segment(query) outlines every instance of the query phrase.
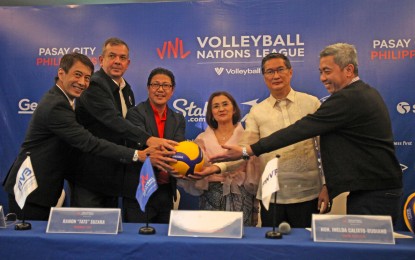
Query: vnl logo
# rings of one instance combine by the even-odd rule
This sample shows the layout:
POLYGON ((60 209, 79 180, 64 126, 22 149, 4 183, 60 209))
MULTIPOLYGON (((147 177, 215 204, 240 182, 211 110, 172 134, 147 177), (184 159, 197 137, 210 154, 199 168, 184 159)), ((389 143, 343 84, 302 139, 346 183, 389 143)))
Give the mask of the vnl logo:
POLYGON ((396 108, 398 113, 402 114, 406 114, 411 112, 414 113, 415 113, 415 105, 412 106, 412 108, 410 104, 406 102, 401 102, 397 104, 396 108), (412 109, 412 111, 410 110, 412 109))
POLYGON ((184 41, 177 37, 176 38, 174 42, 170 41, 165 41, 162 48, 157 48, 157 53, 160 59, 162 60, 167 57, 168 59, 172 58, 176 59, 180 58, 181 59, 185 59, 191 52, 185 50, 183 42, 184 41))

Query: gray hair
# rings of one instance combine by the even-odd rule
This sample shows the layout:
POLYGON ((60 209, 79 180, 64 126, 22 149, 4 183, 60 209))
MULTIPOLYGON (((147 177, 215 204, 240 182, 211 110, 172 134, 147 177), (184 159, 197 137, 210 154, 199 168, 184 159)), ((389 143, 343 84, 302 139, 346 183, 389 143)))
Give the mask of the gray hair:
POLYGON ((126 42, 116 37, 110 37, 112 38, 108 38, 104 43, 102 49, 102 55, 104 56, 108 45, 111 46, 117 46, 122 45, 126 46, 126 47, 129 52, 129 47, 126 42))
POLYGON ((328 56, 333 56, 334 58, 334 62, 342 69, 346 67, 347 65, 352 64, 354 67, 354 71, 353 71, 356 76, 358 75, 358 66, 357 51, 354 45, 353 45, 346 43, 335 43, 324 48, 320 53, 320 58, 322 58, 328 56))

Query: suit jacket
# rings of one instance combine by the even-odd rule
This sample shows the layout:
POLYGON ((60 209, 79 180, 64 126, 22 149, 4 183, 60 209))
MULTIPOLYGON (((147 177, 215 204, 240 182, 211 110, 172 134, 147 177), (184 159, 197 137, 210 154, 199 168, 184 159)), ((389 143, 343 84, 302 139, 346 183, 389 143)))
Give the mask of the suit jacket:
MULTIPOLYGON (((126 140, 129 140, 137 144, 137 147, 143 147, 150 135, 141 129, 122 117, 122 111, 119 93, 119 86, 101 69, 92 75, 89 88, 83 92, 81 96, 76 103, 76 115, 78 122, 96 136, 120 145, 126 145, 126 140)), ((89 190, 102 193, 111 196, 118 196, 121 190, 125 168, 125 165, 88 153, 83 153, 77 159, 79 163, 77 168, 72 170, 66 177, 68 180, 89 190)), ((123 93, 127 108, 133 107, 135 103, 133 91, 130 86, 126 81, 126 85, 123 89, 123 93)))
POLYGON ((261 139, 251 147, 255 155, 259 155, 314 136, 320 135, 321 153, 323 167, 330 198, 333 198, 339 194, 346 191, 393 189, 402 187, 402 170, 395 154, 392 129, 388 110, 379 92, 361 80, 359 80, 332 94, 314 114, 309 114, 290 126, 261 139))
MULTIPOLYGON (((157 126, 152 108, 149 100, 147 100, 130 109, 125 117, 135 125, 142 127, 153 136, 159 137, 157 126)), ((180 142, 185 140, 185 120, 183 115, 175 112, 168 107, 166 118, 164 133, 164 138, 180 142)), ((132 165, 128 165, 125 177, 123 191, 123 196, 131 198, 135 198, 136 191, 139 181, 142 163, 132 165)), ((175 196, 176 192, 176 179, 170 176, 170 181, 172 188, 173 195, 175 196)), ((139 148, 133 144, 129 144, 133 148, 139 148)))
POLYGON ((125 148, 97 138, 77 123, 74 112, 67 98, 61 89, 54 85, 43 97, 39 103, 31 119, 25 138, 18 156, 11 168, 3 184, 6 191, 11 194, 14 194, 13 189, 15 182, 17 173, 22 163, 26 157, 26 153, 30 151, 31 161, 38 184, 38 188, 28 196, 27 201, 44 206, 55 206, 62 192, 64 177, 64 172, 68 165, 75 163, 68 160, 69 153, 74 147, 82 151, 114 159, 123 163, 131 162, 134 153, 133 149, 125 148))

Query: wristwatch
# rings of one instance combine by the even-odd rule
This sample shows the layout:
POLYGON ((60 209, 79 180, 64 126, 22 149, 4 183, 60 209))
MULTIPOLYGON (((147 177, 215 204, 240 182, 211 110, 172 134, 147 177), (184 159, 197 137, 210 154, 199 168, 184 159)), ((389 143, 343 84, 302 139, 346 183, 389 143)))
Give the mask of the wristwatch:
POLYGON ((247 150, 245 146, 243 146, 242 149, 242 159, 245 160, 249 160, 250 157, 248 153, 247 154, 247 150))
POLYGON ((135 150, 132 161, 135 162, 137 162, 139 158, 138 151, 139 150, 135 150))

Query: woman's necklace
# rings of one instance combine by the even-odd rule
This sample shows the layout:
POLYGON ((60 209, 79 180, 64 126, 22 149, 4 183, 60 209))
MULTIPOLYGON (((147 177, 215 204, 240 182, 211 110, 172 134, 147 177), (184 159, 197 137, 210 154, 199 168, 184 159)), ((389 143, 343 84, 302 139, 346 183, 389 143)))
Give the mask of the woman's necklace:
POLYGON ((225 141, 230 137, 227 135, 223 135, 219 138, 217 139, 220 139, 221 141, 225 141))
POLYGON ((232 132, 223 134, 218 132, 219 131, 215 130, 215 134, 217 139, 218 139, 219 142, 224 142, 226 141, 232 136, 233 132, 232 130, 232 132))

